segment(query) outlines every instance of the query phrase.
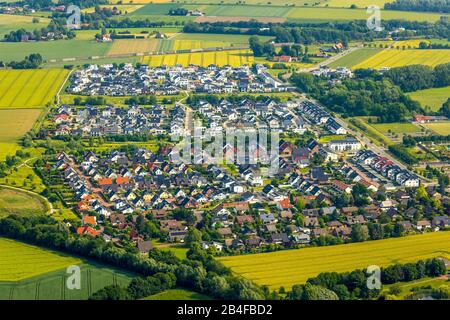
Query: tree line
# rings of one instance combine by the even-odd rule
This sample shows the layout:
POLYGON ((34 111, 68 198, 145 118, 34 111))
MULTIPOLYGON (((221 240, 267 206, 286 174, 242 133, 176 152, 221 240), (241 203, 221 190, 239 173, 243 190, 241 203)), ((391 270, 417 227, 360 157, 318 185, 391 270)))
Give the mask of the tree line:
POLYGON ((388 10, 413 11, 424 12, 450 13, 450 0, 397 0, 390 3, 384 3, 384 9, 388 10))
MULTIPOLYGON (((314 298, 319 299, 328 299, 334 295, 338 300, 363 299, 374 299, 380 297, 380 289, 369 289, 368 285, 369 275, 363 270, 353 270, 355 271, 345 273, 329 272, 321 273, 316 277, 308 279, 306 284, 302 285, 293 285, 292 290, 287 295, 287 299, 292 300, 308 300, 310 295, 311 287, 318 287, 328 291, 323 290, 314 298)), ((414 263, 400 264, 396 264, 386 267, 380 269, 380 285, 417 280, 426 277, 437 277, 446 274, 446 270, 445 263, 440 259, 435 259, 421 260, 414 263)))

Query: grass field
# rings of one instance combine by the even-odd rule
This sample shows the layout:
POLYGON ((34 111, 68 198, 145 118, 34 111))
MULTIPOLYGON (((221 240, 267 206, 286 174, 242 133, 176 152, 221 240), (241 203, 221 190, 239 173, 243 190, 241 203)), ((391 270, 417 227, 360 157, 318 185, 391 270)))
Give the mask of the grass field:
POLYGON ((394 238, 382 240, 323 247, 315 247, 293 250, 287 250, 269 253, 246 255, 218 258, 224 265, 231 268, 235 272, 262 285, 267 285, 272 289, 277 289, 281 286, 288 288, 295 284, 305 283, 307 279, 317 276, 320 272, 345 272, 357 269, 364 269, 371 265, 385 266, 395 263, 405 263, 438 256, 449 258, 450 252, 448 244, 450 240, 450 232, 437 232, 398 238, 394 238))
POLYGON ((404 299, 413 292, 413 288, 414 289, 426 286, 433 288, 437 288, 445 284, 449 286, 449 280, 439 277, 437 278, 424 278, 417 280, 405 282, 395 283, 397 284, 387 285, 383 286, 383 292, 389 293, 389 289, 394 286, 400 288, 400 293, 396 296, 401 299, 404 299))
POLYGON ((441 122, 429 123, 422 125, 425 127, 441 135, 450 135, 450 121, 446 121, 448 122, 441 122))
POLYGON ((63 69, 59 69, 45 70, 39 69, 37 70, 0 70, 0 108, 30 108, 44 106, 53 99, 66 78, 68 71, 63 69))
POLYGON ((388 50, 384 50, 358 64, 353 66, 353 69, 364 68, 374 68, 376 69, 384 67, 397 67, 409 65, 420 64, 431 66, 436 66, 436 65, 450 62, 450 50, 404 50, 390 49, 388 50))
POLYGON ((201 52, 195 53, 178 54, 156 55, 143 57, 142 63, 147 64, 152 67, 164 65, 171 66, 178 64, 185 66, 192 64, 194 65, 207 66, 211 64, 215 64, 219 66, 230 65, 234 67, 246 64, 248 65, 252 65, 254 60, 252 53, 248 50, 231 50, 229 51, 201 52))
POLYGON ((159 45, 159 40, 155 39, 125 39, 121 40, 115 40, 111 48, 108 53, 108 56, 125 54, 140 53, 152 52, 156 51, 159 45))
POLYGON ((211 300, 211 298, 205 295, 191 291, 183 289, 170 289, 172 290, 167 290, 157 294, 148 297, 143 300, 211 300))
POLYGON ((418 101, 422 107, 430 110, 435 112, 439 110, 445 101, 450 98, 450 86, 448 87, 427 89, 409 93, 408 94, 412 99, 418 101))
POLYGON ((78 265, 82 263, 81 259, 76 258, 49 250, 30 245, 20 242, 4 238, 0 238, 0 281, 18 281, 35 276, 65 268, 71 265, 78 265))
POLYGON ((4 39, 4 35, 9 34, 9 32, 17 30, 22 28, 28 31, 31 31, 38 28, 46 27, 50 20, 46 18, 39 18, 39 23, 33 23, 33 17, 28 16, 0 14, 0 39, 4 39))
POLYGON ((112 45, 111 43, 98 43, 92 40, 76 40, 76 38, 69 40, 48 41, 34 42, 0 42, 1 61, 7 62, 23 60, 27 55, 34 53, 40 53, 45 60, 75 58, 88 58, 94 56, 105 56, 112 45))
POLYGON ((6 188, 0 187, 0 218, 6 216, 13 214, 23 216, 27 216, 43 214, 46 212, 46 208, 44 204, 38 199, 36 197, 24 192, 19 191, 6 188))
POLYGON ((377 130, 384 134, 388 134, 390 129, 391 133, 399 134, 411 134, 415 133, 420 132, 420 128, 410 123, 402 123, 399 122, 395 123, 385 123, 369 124, 377 130))
POLYGON ((349 54, 335 61, 328 65, 328 66, 332 68, 341 67, 346 67, 350 68, 366 60, 380 52, 383 49, 373 48, 363 48, 352 52, 349 54))

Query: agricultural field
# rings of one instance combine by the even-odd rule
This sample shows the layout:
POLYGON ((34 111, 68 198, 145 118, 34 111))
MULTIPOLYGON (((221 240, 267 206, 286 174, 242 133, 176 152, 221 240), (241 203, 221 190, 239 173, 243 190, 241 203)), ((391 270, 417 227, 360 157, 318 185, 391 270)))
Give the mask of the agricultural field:
POLYGON ((333 68, 342 67, 346 67, 350 68, 368 59, 373 56, 382 51, 382 49, 374 48, 362 48, 348 54, 337 60, 328 65, 329 67, 333 68))
POLYGON ((198 293, 184 289, 170 289, 172 290, 167 290, 157 294, 148 297, 143 300, 210 300, 212 299, 208 296, 198 293))
POLYGON ((46 18, 39 18, 39 22, 33 24, 33 17, 28 16, 0 14, 0 39, 4 39, 4 35, 9 34, 9 32, 17 30, 22 28, 28 31, 31 31, 38 28, 46 27, 50 20, 46 18))
MULTIPOLYGON (((288 20, 296 20, 309 21, 320 20, 324 21, 355 20, 366 20, 369 16, 364 9, 349 9, 339 8, 306 7, 302 8, 293 8, 287 15, 288 20)), ((412 21, 423 21, 434 22, 439 20, 442 14, 415 12, 393 11, 384 10, 381 12, 383 20, 391 20, 400 19, 412 21)))
POLYGON ((155 39, 122 39, 120 40, 115 40, 111 48, 108 53, 108 56, 120 55, 138 53, 145 53, 152 52, 156 51, 159 45, 159 40, 155 39))
POLYGON ((82 263, 80 259, 49 250, 4 238, 0 238, 0 281, 4 282, 8 281, 19 281, 39 275, 65 268, 71 265, 78 265, 82 263))
POLYGON ((424 127, 431 130, 440 135, 450 135, 450 121, 446 121, 448 122, 435 122, 431 123, 423 124, 424 127))
POLYGON ((354 4, 359 8, 366 8, 372 5, 379 6, 377 7, 383 8, 385 3, 390 3, 395 1, 393 0, 330 0, 328 1, 324 1, 319 5, 324 6, 340 8, 350 8, 350 6, 354 4))
POLYGON ((408 94, 412 99, 418 101, 421 105, 421 106, 427 110, 435 112, 439 110, 444 103, 450 98, 450 87, 444 87, 442 88, 435 88, 427 89, 409 93, 408 94))
POLYGON ((13 214, 15 215, 26 216, 37 215, 46 213, 47 209, 43 202, 35 196, 27 193, 16 190, 3 187, 0 187, 0 218, 13 214))
POLYGON ((194 65, 207 66, 211 64, 215 64, 219 66, 230 65, 234 67, 240 66, 245 64, 252 65, 254 60, 252 53, 248 50, 231 50, 229 51, 199 52, 194 53, 178 54, 156 55, 143 57, 142 63, 147 64, 152 67, 164 65, 171 66, 178 64, 185 66, 192 64, 194 65))
MULTIPOLYGON (((117 10, 122 12, 122 14, 126 14, 131 13, 143 7, 143 5, 131 4, 123 4, 125 5, 119 4, 117 4, 113 6, 111 5, 102 5, 98 6, 102 9, 105 8, 113 9, 111 8, 117 8, 117 10)), ((81 9, 82 13, 91 13, 95 12, 95 7, 89 7, 91 8, 81 9)), ((137 4, 139 2, 133 1, 137 4)))
POLYGON ((449 258, 448 243, 450 239, 450 232, 436 232, 424 234, 380 240, 324 247, 313 247, 258 254, 252 254, 228 257, 222 257, 218 259, 233 271, 261 285, 267 285, 272 289, 277 289, 281 286, 289 288, 296 284, 305 283, 307 279, 317 276, 320 272, 346 272, 358 269, 364 269, 371 265, 385 266, 395 263, 406 263, 434 257, 440 257, 449 258))
POLYGON ((68 74, 67 70, 61 69, 43 70, 40 69, 36 70, 0 70, 0 108, 31 108, 44 106, 51 101, 63 84, 68 74))
POLYGON ((85 300, 93 293, 108 285, 117 284, 125 287, 135 275, 115 269, 94 263, 81 261, 80 259, 75 258, 51 251, 32 246, 11 240, 0 238, 0 279, 0 300, 85 300), (66 273, 66 268, 72 265, 76 265, 80 267, 81 271, 81 289, 77 290, 69 290, 66 285, 67 277, 71 275, 66 273), (26 278, 19 278, 15 277, 18 270, 23 270, 23 274, 27 274, 26 278), (29 272, 29 268, 37 271, 33 275, 29 272), (12 279, 6 279, 6 275, 13 275, 12 279), (13 255, 14 259, 10 259, 13 255))
POLYGON ((23 135, 31 129, 42 111, 38 109, 0 109, 0 161, 2 161, 9 155, 14 155, 20 148, 18 141, 23 135))
POLYGON ((371 68, 378 69, 384 67, 399 67, 409 65, 419 64, 431 66, 436 66, 436 65, 450 62, 450 50, 406 50, 390 49, 388 50, 384 50, 376 54, 364 61, 353 66, 352 69, 365 68, 371 68))
POLYGON ((69 40, 32 42, 0 42, 0 49, 2 61, 6 62, 23 60, 27 56, 33 53, 37 53, 41 54, 44 60, 79 58, 88 58, 94 56, 105 56, 112 45, 111 43, 99 43, 93 40, 80 40, 73 39, 69 40))

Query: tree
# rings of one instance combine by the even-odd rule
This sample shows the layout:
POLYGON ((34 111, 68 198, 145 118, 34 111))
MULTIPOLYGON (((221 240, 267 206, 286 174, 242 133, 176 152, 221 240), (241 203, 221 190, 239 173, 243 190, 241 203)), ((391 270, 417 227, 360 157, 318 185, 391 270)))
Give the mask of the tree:
POLYGON ((126 288, 121 287, 117 285, 112 285, 104 288, 92 294, 89 298, 89 300, 129 300, 132 298, 126 288))
POLYGON ((197 229, 194 227, 190 227, 186 236, 185 241, 188 246, 190 246, 194 243, 198 243, 198 242, 202 241, 202 232, 197 229))
POLYGON ((352 226, 351 237, 352 241, 355 242, 361 242, 366 241, 369 237, 367 228, 364 227, 360 224, 355 224, 352 226))
POLYGON ((302 300, 339 300, 339 299, 335 292, 320 286, 315 286, 310 284, 306 284, 303 289, 302 298, 302 300))
POLYGON ((253 36, 249 38, 249 45, 254 54, 254 56, 259 57, 264 55, 264 50, 263 45, 260 41, 260 40, 257 36, 253 36))

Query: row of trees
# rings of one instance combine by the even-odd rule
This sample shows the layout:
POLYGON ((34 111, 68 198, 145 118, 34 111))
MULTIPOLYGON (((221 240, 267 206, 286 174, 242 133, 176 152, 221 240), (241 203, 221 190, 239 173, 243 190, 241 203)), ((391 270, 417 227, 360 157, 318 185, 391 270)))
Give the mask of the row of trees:
POLYGON ((414 11, 423 12, 433 12, 446 13, 450 13, 450 0, 397 0, 390 3, 385 3, 384 8, 388 10, 414 11))
MULTIPOLYGON (((378 298, 380 294, 380 289, 369 289, 368 282, 372 282, 369 278, 373 274, 369 274, 362 270, 357 270, 347 273, 340 273, 332 272, 320 273, 317 277, 308 279, 306 285, 294 285, 291 292, 287 293, 287 299, 296 300, 307 300, 310 295, 312 288, 322 288, 322 290, 314 290, 316 299, 329 299, 335 297, 341 300, 358 299, 369 299, 378 298)), ((411 281, 427 277, 437 277, 446 273, 445 263, 440 259, 430 259, 425 261, 421 260, 415 263, 397 264, 380 269, 380 284, 391 284, 401 282, 411 281)))
POLYGON ((94 293, 89 299, 92 300, 135 300, 144 298, 175 287, 177 278, 174 273, 170 272, 165 273, 156 273, 155 275, 144 278, 134 278, 127 287, 123 287, 116 285, 108 286, 94 293))
POLYGON ((43 63, 43 59, 41 55, 39 54, 30 54, 29 56, 25 57, 25 59, 21 61, 12 61, 8 63, 4 64, 0 61, 0 67, 5 66, 9 67, 13 69, 37 69, 43 63))

